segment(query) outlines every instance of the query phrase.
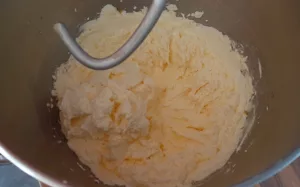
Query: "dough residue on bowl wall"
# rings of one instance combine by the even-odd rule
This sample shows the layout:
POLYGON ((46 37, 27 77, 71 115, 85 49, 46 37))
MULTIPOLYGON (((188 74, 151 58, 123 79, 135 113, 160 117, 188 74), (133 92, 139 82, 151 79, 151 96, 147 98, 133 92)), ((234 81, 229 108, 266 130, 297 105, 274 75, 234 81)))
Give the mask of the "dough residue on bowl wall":
MULTIPOLYGON (((141 46, 122 64, 112 69, 104 71, 94 71, 83 66, 72 57, 58 68, 55 77, 53 94, 57 97, 62 129, 68 140, 68 145, 85 165, 89 166, 94 174, 106 184, 113 185, 156 187, 189 187, 193 181, 201 180, 220 168, 225 164, 236 149, 243 134, 243 129, 252 124, 247 124, 247 112, 252 109, 251 97, 254 93, 252 81, 245 63, 246 58, 232 48, 232 41, 216 29, 198 24, 191 20, 179 17, 172 11, 165 11, 153 30, 141 46)), ((88 22, 83 26, 84 30, 77 40, 82 47, 90 54, 95 57, 104 57, 112 53, 122 45, 132 34, 146 13, 146 8, 139 12, 127 13, 121 13, 110 4, 103 8, 99 18, 88 22)))

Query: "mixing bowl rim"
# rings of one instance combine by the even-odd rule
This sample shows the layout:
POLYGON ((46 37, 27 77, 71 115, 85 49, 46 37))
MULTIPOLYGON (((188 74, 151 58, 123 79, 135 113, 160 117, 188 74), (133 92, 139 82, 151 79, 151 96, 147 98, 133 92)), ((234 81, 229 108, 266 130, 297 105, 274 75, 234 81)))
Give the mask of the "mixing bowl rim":
POLYGON ((252 186, 256 184, 260 183, 268 179, 278 173, 289 165, 299 157, 300 157, 300 148, 295 149, 292 153, 280 160, 275 163, 274 165, 260 173, 256 175, 245 180, 245 181, 233 186, 234 187, 247 187, 252 186))
MULTIPOLYGON (((279 172, 290 164, 299 157, 300 157, 300 148, 298 148, 295 150, 290 154, 286 157, 280 160, 271 167, 256 175, 245 180, 245 181, 235 185, 232 186, 234 187, 246 187, 255 185, 266 180, 274 175, 279 172)), ((9 160, 20 169, 24 172, 36 179, 50 186, 63 187, 68 186, 70 185, 61 184, 64 182, 60 182, 54 179, 31 167, 11 152, 3 145, 2 145, 0 141, 0 153, 9 160)))
POLYGON ((34 178, 50 186, 61 187, 65 187, 68 185, 62 185, 63 182, 59 182, 59 181, 52 178, 32 167, 28 164, 23 161, 17 156, 10 151, 0 142, 0 153, 7 159, 11 162, 21 170, 29 175, 34 178))

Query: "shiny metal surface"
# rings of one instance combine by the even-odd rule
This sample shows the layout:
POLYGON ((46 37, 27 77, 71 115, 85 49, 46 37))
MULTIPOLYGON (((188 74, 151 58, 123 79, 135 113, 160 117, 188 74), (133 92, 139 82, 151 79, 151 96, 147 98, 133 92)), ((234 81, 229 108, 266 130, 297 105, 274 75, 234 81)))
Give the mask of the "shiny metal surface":
MULTIPOLYGON (((23 170, 46 183, 55 186, 105 186, 95 182, 91 176, 88 169, 82 170, 78 165, 78 159, 68 148, 60 131, 57 109, 49 111, 45 104, 49 101, 52 84, 51 76, 57 67, 68 59, 68 52, 52 29, 53 25, 58 22, 64 22, 70 30, 73 37, 77 35, 78 25, 84 23, 87 17, 94 18, 104 5, 108 3, 112 4, 118 8, 130 11, 134 5, 140 8, 150 5, 151 1, 129 0, 87 0, 83 1, 79 0, 28 0, 24 1, 10 0, 1 0, 0 5, 0 19, 2 26, 0 33, 0 57, 2 64, 2 70, 0 76, 1 90, 0 105, 0 152, 23 170)), ((300 89, 298 85, 300 65, 299 61, 300 41, 300 1, 294 0, 183 0, 178 2, 174 0, 169 2, 176 3, 182 12, 189 13, 201 10, 205 12, 204 16, 196 21, 216 28, 244 46, 251 72, 255 79, 255 86, 257 90, 256 102, 259 103, 256 112, 257 118, 251 133, 242 147, 240 152, 234 154, 225 168, 218 171, 203 182, 203 187, 225 187, 238 184, 253 177, 259 173, 266 171, 270 174, 269 168, 281 161, 288 162, 282 158, 291 160, 298 156, 298 152, 288 156, 300 146, 300 89), (262 65, 263 77, 259 79, 259 68, 257 64, 259 59, 262 65), (233 168, 230 172, 226 172, 228 168, 233 168)), ((257 180, 255 177, 251 184, 257 180)))
POLYGON ((0 166, 2 165, 6 165, 11 163, 4 157, 4 156, 0 154, 0 166))
POLYGON ((135 51, 144 40, 152 29, 156 23, 165 7, 165 0, 153 0, 153 1, 147 13, 142 21, 136 30, 126 43, 119 49, 111 55, 107 57, 99 59, 93 57, 86 53, 77 43, 74 38, 71 37, 66 28, 64 24, 60 23, 56 23, 54 26, 55 31, 57 32, 61 39, 69 50, 70 52, 79 62, 88 67, 95 70, 104 70, 109 69, 118 65, 121 63, 135 51))

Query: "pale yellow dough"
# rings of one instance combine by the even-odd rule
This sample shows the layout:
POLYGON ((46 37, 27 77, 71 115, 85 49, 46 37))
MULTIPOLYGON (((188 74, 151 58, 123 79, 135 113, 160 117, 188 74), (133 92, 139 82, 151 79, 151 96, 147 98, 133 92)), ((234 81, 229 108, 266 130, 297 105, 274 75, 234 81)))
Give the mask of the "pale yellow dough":
MULTIPOLYGON (((68 140, 68 145, 78 156, 83 163, 90 167, 94 174, 102 181, 107 184, 116 184, 134 187, 189 187, 193 181, 201 180, 224 165, 236 149, 243 134, 243 129, 250 125, 246 123, 247 112, 252 108, 251 97, 254 93, 252 81, 245 63, 246 59, 232 48, 233 44, 228 37, 213 28, 200 25, 188 19, 176 17, 174 12, 165 11, 154 29, 141 46, 121 65, 106 71, 94 71, 82 66, 72 57, 57 69, 53 93, 59 100, 58 105, 60 112, 62 129, 68 140)), ((121 46, 130 36, 145 15, 145 11, 130 13, 121 13, 108 4, 102 11, 99 19, 91 21, 83 26, 84 32, 79 36, 78 41, 83 48, 94 57, 103 57, 109 55, 121 46)))

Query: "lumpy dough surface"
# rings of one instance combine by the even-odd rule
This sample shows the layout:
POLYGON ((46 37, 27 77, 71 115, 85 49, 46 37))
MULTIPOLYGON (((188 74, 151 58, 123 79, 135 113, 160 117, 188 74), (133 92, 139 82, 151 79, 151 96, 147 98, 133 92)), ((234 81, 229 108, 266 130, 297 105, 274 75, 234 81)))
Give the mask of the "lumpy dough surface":
MULTIPOLYGON (((232 41, 216 29, 199 24, 185 18, 177 17, 173 11, 165 11, 156 26, 141 46, 122 64, 112 69, 104 71, 95 71, 82 66, 71 56, 68 61, 59 67, 56 72, 53 93, 58 99, 62 129, 68 140, 68 145, 85 165, 89 166, 94 174, 106 184, 115 184, 136 187, 189 187, 193 181, 200 181, 224 165, 236 149, 243 135, 243 129, 250 125, 246 119, 248 111, 252 108, 251 97, 254 93, 252 81, 245 63, 246 58, 234 49, 232 41)), ((146 10, 131 13, 119 12, 112 5, 107 5, 102 10, 100 17, 85 24, 82 33, 77 39, 80 45, 90 54, 95 57, 104 57, 116 51, 132 34, 145 15, 146 10)))

